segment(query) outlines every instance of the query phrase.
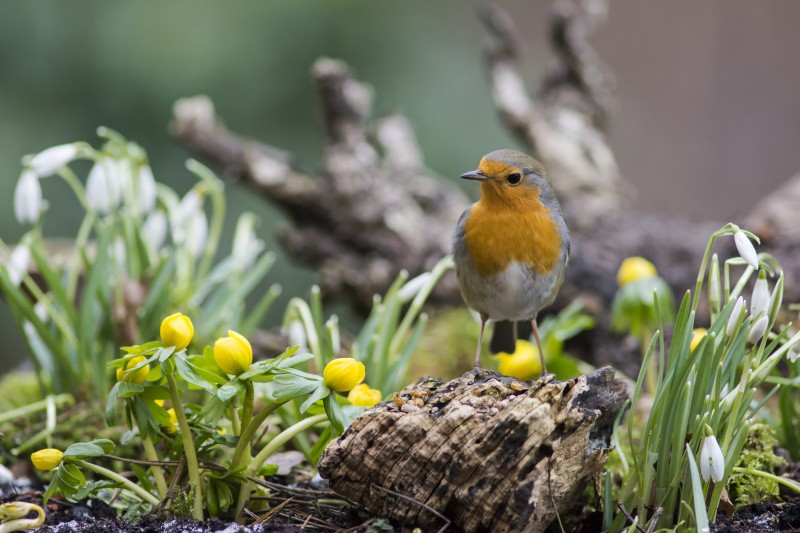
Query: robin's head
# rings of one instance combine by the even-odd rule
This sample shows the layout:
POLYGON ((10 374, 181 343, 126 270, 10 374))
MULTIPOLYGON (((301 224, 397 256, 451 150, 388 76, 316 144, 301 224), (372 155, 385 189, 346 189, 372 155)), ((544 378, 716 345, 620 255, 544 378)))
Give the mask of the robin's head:
POLYGON ((482 197, 489 201, 496 200, 512 201, 552 196, 550 184, 543 167, 537 160, 530 156, 520 152, 508 149, 502 149, 491 152, 482 158, 476 170, 463 174, 460 178, 480 181, 482 197))

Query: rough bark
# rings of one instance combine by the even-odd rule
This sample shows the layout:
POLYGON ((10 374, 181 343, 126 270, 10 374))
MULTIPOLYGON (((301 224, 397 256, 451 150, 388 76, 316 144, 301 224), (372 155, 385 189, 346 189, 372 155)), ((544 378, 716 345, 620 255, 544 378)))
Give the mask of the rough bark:
POLYGON ((469 372, 447 383, 425 378, 396 396, 395 401, 381 404, 357 418, 344 435, 327 446, 318 468, 335 491, 363 505, 376 514, 434 531, 450 521, 458 530, 504 532, 542 531, 557 515, 569 512, 583 489, 599 475, 611 448, 609 439, 615 417, 628 397, 624 384, 614 379, 613 371, 608 367, 566 382, 556 382, 551 374, 529 385, 485 370, 469 372))

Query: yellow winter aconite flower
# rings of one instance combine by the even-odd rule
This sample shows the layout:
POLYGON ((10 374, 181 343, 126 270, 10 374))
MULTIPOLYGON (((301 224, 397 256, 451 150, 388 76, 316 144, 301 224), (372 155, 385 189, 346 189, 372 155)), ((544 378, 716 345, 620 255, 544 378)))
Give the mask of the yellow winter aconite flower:
POLYGON ((630 283, 643 279, 655 277, 657 275, 657 271, 653 263, 641 257, 628 257, 622 261, 621 265, 618 271, 617 278, 618 285, 622 287, 630 283))
POLYGON ((51 470, 59 466, 62 461, 63 454, 60 450, 52 448, 38 450, 30 455, 31 461, 36 468, 40 470, 51 470))
POLYGON ((512 354, 501 352, 496 355, 498 359, 498 369, 501 374, 523 380, 529 379, 541 372, 541 365, 538 350, 534 345, 527 341, 523 340, 517 340, 516 351, 512 354))
POLYGON ((170 421, 170 425, 162 427, 163 431, 168 434, 172 435, 176 433, 178 428, 178 422, 176 413, 174 408, 171 408, 166 411, 169 415, 170 421))
POLYGON ((223 337, 216 340, 213 351, 215 360, 219 368, 227 374, 234 375, 238 375, 247 370, 252 363, 253 355, 252 347, 246 338, 233 330, 228 330, 228 337, 223 337))
POLYGON ((137 356, 127 361, 125 364, 117 368, 116 373, 117 381, 125 381, 140 384, 146 380, 150 370, 149 364, 142 367, 134 371, 125 373, 127 370, 135 367, 146 359, 144 356, 137 356))
POLYGON ((693 352, 705 336, 707 332, 707 328, 695 328, 692 334, 692 338, 690 344, 690 352, 693 352))
POLYGON ((348 401, 354 406, 367 407, 371 407, 380 402, 382 398, 381 390, 371 389, 367 384, 361 383, 352 388, 347 397, 348 401))
POLYGON ((365 379, 365 366, 360 362, 353 358, 337 358, 328 363, 323 370, 323 377, 325 386, 335 391, 340 392, 350 391, 365 379))
POLYGON ((161 340, 165 347, 174 346, 176 351, 180 351, 186 348, 192 339, 194 332, 194 327, 189 317, 180 313, 176 313, 165 318, 162 322, 160 328, 161 340))

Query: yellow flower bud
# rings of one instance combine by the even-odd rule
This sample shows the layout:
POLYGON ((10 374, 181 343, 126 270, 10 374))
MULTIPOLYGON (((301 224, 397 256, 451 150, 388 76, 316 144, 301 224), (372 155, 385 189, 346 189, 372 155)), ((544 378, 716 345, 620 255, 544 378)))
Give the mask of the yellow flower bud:
POLYGON ((323 374, 324 384, 329 388, 335 391, 340 392, 350 391, 365 379, 365 366, 360 362, 353 358, 337 358, 328 363, 323 370, 323 374))
POLYGON ((165 318, 162 322, 160 328, 160 333, 162 342, 166 347, 174 346, 176 351, 180 351, 186 348, 190 342, 194 334, 194 327, 189 317, 180 313, 176 313, 165 318))
POLYGON ((215 360, 219 368, 224 372, 231 375, 238 375, 247 370, 252 363, 253 355, 252 347, 246 338, 233 330, 228 330, 228 337, 223 337, 216 340, 213 351, 215 360))
POLYGON ((498 369, 501 374, 523 380, 529 379, 541 372, 541 364, 537 347, 525 340, 517 340, 516 351, 512 354, 501 352, 496 355, 498 359, 498 369))
POLYGON ((654 265, 649 261, 641 257, 628 257, 622 261, 617 276, 617 282, 620 287, 624 286, 641 279, 651 278, 657 276, 657 271, 654 265))
POLYGON ((367 407, 371 407, 380 402, 382 398, 381 390, 371 389, 367 384, 361 383, 352 388, 347 397, 348 401, 354 406, 367 407))
POLYGON ((31 461, 36 468, 40 470, 51 470, 59 466, 62 461, 63 454, 60 450, 52 448, 38 450, 30 455, 31 461))
POLYGON ((149 364, 142 367, 135 371, 126 373, 126 370, 133 368, 142 362, 146 359, 144 356, 137 356, 130 359, 123 365, 117 368, 116 373, 117 381, 125 381, 140 384, 146 380, 150 370, 149 364))
POLYGON ((690 344, 690 352, 693 352, 700 343, 705 336, 707 332, 707 328, 695 328, 693 331, 692 338, 690 344))

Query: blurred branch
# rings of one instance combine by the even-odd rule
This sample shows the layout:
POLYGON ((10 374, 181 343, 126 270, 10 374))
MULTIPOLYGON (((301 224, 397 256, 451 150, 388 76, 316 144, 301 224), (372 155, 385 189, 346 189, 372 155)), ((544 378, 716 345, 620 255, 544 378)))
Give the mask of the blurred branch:
POLYGON ((562 201, 562 205, 573 227, 587 227, 606 214, 624 205, 629 197, 626 185, 621 176, 614 155, 600 126, 607 122, 611 98, 608 77, 587 40, 591 31, 602 17, 604 3, 595 0, 584 2, 580 8, 568 1, 557 1, 551 31, 551 37, 556 53, 555 67, 544 83, 543 98, 534 100, 530 97, 520 72, 519 47, 515 37, 518 32, 509 14, 497 5, 489 5, 479 13, 490 37, 487 51, 488 67, 493 99, 501 118, 511 132, 515 134, 545 166, 562 201))
MULTIPOLYGON (((369 309, 374 294, 383 292, 402 268, 414 274, 430 269, 436 261, 449 252, 452 227, 467 204, 466 198, 459 189, 438 179, 425 167, 412 129, 406 119, 398 115, 385 116, 376 122, 374 136, 377 147, 372 144, 366 126, 372 104, 372 88, 354 79, 345 63, 324 57, 315 63, 312 70, 321 105, 326 137, 323 155, 323 170, 319 176, 312 177, 296 169, 291 154, 234 134, 225 128, 207 97, 202 96, 179 100, 174 107, 173 134, 194 151, 224 168, 229 175, 245 181, 287 212, 292 224, 281 232, 280 238, 290 255, 319 270, 321 286, 327 296, 346 295, 363 310, 369 309)), ((434 295, 434 300, 455 302, 458 297, 454 279, 450 275, 434 295)))

